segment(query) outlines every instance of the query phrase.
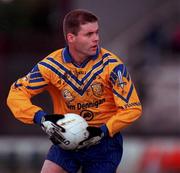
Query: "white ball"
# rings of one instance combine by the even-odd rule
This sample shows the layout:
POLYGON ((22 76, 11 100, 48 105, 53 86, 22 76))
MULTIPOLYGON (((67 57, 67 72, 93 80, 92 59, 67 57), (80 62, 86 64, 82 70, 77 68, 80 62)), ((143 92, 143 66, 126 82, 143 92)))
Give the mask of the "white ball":
POLYGON ((88 124, 84 118, 83 118, 79 115, 72 113, 67 113, 66 115, 65 113, 65 118, 59 120, 55 123, 61 128, 61 134, 60 132, 61 139, 60 147, 66 150, 72 150, 76 148, 78 148, 77 147, 81 141, 85 140, 88 137, 89 133, 86 129, 88 126, 88 124))

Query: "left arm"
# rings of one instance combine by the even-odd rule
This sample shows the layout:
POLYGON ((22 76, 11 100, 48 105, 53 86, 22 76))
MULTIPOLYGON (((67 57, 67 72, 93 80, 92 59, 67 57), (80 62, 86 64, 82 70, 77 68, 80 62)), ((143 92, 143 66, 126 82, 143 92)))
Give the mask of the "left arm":
POLYGON ((135 87, 127 70, 126 66, 122 63, 115 66, 110 72, 109 79, 112 86, 112 90, 114 98, 114 101, 118 109, 116 114, 112 117, 110 118, 106 124, 107 128, 108 128, 109 134, 111 137, 118 132, 119 132, 124 128, 129 125, 137 119, 139 118, 142 112, 142 107, 136 91, 135 87))

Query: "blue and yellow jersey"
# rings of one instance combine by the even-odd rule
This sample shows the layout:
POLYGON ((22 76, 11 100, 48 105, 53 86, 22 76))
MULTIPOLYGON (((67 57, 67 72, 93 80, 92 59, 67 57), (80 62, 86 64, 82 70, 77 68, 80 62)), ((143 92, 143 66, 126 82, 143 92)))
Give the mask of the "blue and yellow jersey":
POLYGON ((72 113, 77 113, 86 119, 89 125, 96 126, 101 126, 102 124, 106 124, 109 131, 110 136, 112 136, 116 133, 136 120, 141 114, 142 108, 133 83, 125 65, 123 63, 117 56, 102 48, 97 51, 96 55, 89 58, 79 66, 73 63, 67 47, 56 51, 51 54, 38 63, 26 76, 17 80, 11 87, 7 101, 8 105, 15 116, 18 119, 25 123, 32 124, 35 113, 42 109, 38 106, 34 105, 31 101, 32 97, 46 90, 50 93, 53 101, 54 113, 59 114, 72 113))

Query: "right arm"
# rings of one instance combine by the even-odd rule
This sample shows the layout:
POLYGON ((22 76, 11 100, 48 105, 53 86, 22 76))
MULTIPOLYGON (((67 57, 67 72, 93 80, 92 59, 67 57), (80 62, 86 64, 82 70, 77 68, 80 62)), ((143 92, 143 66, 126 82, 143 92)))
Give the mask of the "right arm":
POLYGON ((7 100, 7 104, 14 115, 17 119, 25 123, 29 124, 33 124, 34 117, 37 112, 43 112, 41 108, 38 106, 32 104, 31 99, 33 96, 38 94, 44 91, 49 83, 47 69, 43 68, 38 64, 32 69, 33 70, 24 77, 19 79, 14 83, 12 84, 7 100))

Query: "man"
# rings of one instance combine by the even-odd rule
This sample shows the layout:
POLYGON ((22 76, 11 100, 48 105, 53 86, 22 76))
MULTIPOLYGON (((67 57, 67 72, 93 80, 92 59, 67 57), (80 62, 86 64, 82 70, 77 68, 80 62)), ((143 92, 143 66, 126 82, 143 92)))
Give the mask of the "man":
MULTIPOLYGON (((28 75, 18 80, 12 85, 7 101, 8 105, 17 119, 25 123, 35 123, 42 126, 44 121, 60 116, 69 113, 75 113, 85 118, 89 125, 89 136, 83 148, 78 150, 64 150, 58 145, 52 145, 42 168, 42 173, 76 173, 82 166, 82 172, 87 173, 115 173, 121 160, 123 149, 122 138, 120 131, 140 117, 142 109, 136 91, 126 67, 118 57, 112 53, 104 49, 99 46, 99 33, 98 18, 90 12, 83 10, 75 10, 70 12, 65 16, 63 24, 64 34, 67 43, 67 47, 53 52, 37 64, 28 75), (54 114, 49 115, 42 110, 39 106, 34 105, 30 102, 31 97, 38 94, 44 90, 48 90, 52 98, 54 106, 54 114), (95 138, 95 143, 90 146, 88 142, 95 138)), ((50 139, 53 139, 53 134, 50 139)))

